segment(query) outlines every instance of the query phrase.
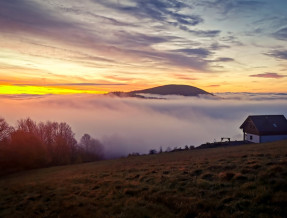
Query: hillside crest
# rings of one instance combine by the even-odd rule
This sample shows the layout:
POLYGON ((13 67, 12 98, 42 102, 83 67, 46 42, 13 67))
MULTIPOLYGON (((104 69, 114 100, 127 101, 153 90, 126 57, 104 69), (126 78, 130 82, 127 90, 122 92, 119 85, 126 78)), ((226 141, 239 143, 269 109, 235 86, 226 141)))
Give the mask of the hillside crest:
POLYGON ((171 95, 190 96, 208 95, 212 95, 212 94, 196 87, 187 85, 181 85, 169 84, 171 85, 166 85, 150 88, 149 89, 137 90, 129 92, 114 92, 108 93, 115 95, 119 97, 131 97, 148 98, 140 94, 145 94, 164 95, 171 95))

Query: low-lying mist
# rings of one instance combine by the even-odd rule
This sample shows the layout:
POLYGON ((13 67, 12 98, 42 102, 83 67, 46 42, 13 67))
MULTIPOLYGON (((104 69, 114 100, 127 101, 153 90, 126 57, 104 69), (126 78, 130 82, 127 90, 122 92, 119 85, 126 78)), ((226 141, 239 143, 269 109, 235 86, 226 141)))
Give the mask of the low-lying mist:
POLYGON ((29 117, 36 121, 48 121, 46 120, 68 123, 76 134, 78 141, 82 135, 87 133, 101 141, 105 147, 105 151, 106 157, 113 157, 125 155, 135 152, 142 153, 148 153, 150 149, 165 150, 169 147, 171 148, 189 145, 197 146, 203 143, 217 141, 222 137, 229 137, 233 140, 241 140, 243 136, 239 127, 248 115, 265 114, 282 114, 287 115, 287 94, 224 93, 222 94, 216 94, 216 97, 188 97, 170 96, 166 99, 151 99, 121 98, 106 96, 85 95, 55 96, 57 95, 39 96, 0 96, 1 105, 0 116, 4 118, 12 125, 16 124, 16 120, 29 117))

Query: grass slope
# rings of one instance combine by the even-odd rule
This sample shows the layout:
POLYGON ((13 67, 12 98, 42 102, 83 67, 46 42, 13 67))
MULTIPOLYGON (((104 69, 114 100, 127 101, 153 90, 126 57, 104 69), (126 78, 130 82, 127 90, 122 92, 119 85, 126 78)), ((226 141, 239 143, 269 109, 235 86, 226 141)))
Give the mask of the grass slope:
POLYGON ((115 160, 69 166, 57 167, 24 172, 0 178, 0 217, 287 217, 287 141, 277 142, 278 143, 259 144, 188 151, 126 158, 115 160))

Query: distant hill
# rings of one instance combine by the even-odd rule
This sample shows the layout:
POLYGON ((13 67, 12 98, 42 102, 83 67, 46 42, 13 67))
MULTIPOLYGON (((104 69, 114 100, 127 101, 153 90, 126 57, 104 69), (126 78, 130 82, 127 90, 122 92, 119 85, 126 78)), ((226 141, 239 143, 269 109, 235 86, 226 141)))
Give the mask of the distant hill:
POLYGON ((191 86, 187 85, 162 85, 164 86, 160 86, 148 89, 133 91, 129 93, 131 93, 135 94, 144 93, 152 94, 165 95, 173 95, 192 96, 197 96, 201 94, 207 94, 211 95, 211 93, 209 93, 203 90, 196 87, 191 86))
POLYGON ((172 95, 191 96, 208 95, 212 95, 212 94, 205 91, 196 87, 191 86, 187 85, 162 85, 164 86, 160 86, 152 88, 127 92, 113 92, 108 94, 111 95, 115 95, 119 97, 133 97, 146 98, 143 96, 139 94, 146 94, 165 95, 172 95))

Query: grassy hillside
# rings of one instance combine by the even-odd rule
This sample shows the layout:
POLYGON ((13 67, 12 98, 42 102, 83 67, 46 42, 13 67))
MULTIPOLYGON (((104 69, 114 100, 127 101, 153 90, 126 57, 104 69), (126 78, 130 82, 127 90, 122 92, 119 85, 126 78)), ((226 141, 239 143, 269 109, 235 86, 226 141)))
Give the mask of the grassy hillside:
POLYGON ((287 217, 287 152, 287 141, 275 143, 248 145, 233 147, 196 150, 126 158, 115 160, 85 164, 50 168, 20 173, 0 178, 0 217, 116 217, 250 217, 287 217))

